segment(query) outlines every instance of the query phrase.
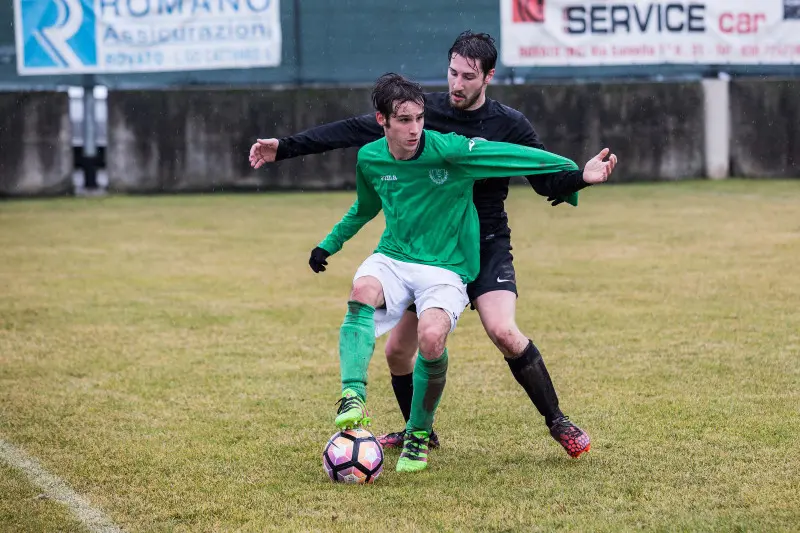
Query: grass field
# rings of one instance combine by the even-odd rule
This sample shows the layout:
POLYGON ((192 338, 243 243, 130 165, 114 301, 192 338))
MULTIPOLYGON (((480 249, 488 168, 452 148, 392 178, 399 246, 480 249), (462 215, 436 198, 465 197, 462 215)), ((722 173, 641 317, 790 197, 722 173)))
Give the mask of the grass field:
MULTIPOLYGON (((332 420, 339 389, 337 339, 352 274, 375 244, 383 225, 376 220, 331 260, 326 274, 316 276, 307 268, 308 253, 351 204, 352 193, 124 197, 0 202, 0 439, 24 451, 127 531, 623 531, 798 531, 800 523, 800 181, 729 181, 596 187, 583 193, 580 208, 550 207, 526 188, 513 188, 509 204, 520 292, 518 324, 541 348, 566 412, 593 436, 589 455, 572 461, 554 441, 472 312, 466 312, 450 341, 450 376, 436 424, 444 447, 432 453, 430 471, 415 476, 394 473, 397 453, 387 452, 387 468, 374 487, 339 486, 328 483, 320 464, 321 447, 334 430, 332 420)), ((21 470, 0 461, 0 531, 81 531, 83 527, 66 506, 42 496, 21 470)), ((376 432, 399 429, 402 421, 391 391, 380 339, 371 367, 370 402, 376 432)))

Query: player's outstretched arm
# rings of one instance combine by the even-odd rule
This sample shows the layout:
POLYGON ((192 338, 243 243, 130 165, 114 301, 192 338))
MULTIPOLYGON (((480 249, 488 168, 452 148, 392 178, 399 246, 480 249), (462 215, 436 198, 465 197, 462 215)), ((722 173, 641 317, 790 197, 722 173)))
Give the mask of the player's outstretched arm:
POLYGON ((590 185, 583 180, 583 170, 573 170, 571 171, 563 171, 537 176, 527 176, 527 180, 536 193, 547 198, 554 206, 566 201, 569 196, 576 196, 579 191, 590 185))
POLYGON ((476 138, 470 139, 454 134, 446 136, 449 147, 447 159, 451 163, 460 168, 464 175, 473 180, 489 178, 499 178, 511 176, 525 176, 540 175, 563 171, 578 170, 577 165, 569 159, 562 156, 538 149, 505 142, 494 142, 476 138))
POLYGON ((377 122, 374 114, 368 114, 326 124, 316 127, 288 137, 259 139, 251 146, 249 157, 251 167, 257 169, 267 163, 295 157, 320 153, 336 149, 355 147, 360 147, 383 136, 383 129, 377 122))
POLYGON ((378 214, 382 207, 382 203, 377 193, 370 183, 366 180, 358 165, 356 172, 357 198, 348 211, 340 221, 312 252, 310 257, 309 264, 313 271, 317 273, 326 271, 328 257, 338 252, 350 238, 354 236, 358 231, 378 214))
POLYGON ((617 155, 611 154, 607 162, 605 158, 610 151, 606 148, 588 162, 583 170, 558 173, 542 176, 541 180, 529 176, 528 181, 537 193, 546 197, 553 207, 565 202, 575 206, 578 202, 578 191, 590 185, 606 181, 611 175, 617 163, 617 155))
MULTIPOLYGON (((527 180, 537 194, 544 197, 554 206, 566 202, 577 206, 578 197, 577 192, 590 185, 583 180, 583 171, 579 170, 561 171, 538 175, 527 176, 527 180)), ((509 142, 543 150, 547 150, 532 125, 525 116, 519 113, 511 131, 509 142)))

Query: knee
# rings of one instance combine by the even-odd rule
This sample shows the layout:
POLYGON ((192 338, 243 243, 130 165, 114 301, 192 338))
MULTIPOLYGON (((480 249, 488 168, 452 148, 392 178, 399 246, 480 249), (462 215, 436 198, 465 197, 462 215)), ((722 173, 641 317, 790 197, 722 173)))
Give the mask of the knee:
POLYGON ((450 328, 449 321, 446 328, 442 322, 430 323, 425 324, 421 323, 418 331, 419 349, 420 353, 424 358, 429 360, 436 359, 441 356, 444 351, 448 332, 450 328))
POLYGON ((350 300, 377 307, 380 302, 382 291, 380 284, 377 280, 371 280, 367 278, 359 278, 355 283, 351 291, 350 300))
POLYGON ((515 324, 513 322, 505 324, 496 324, 486 328, 487 333, 490 338, 497 348, 507 356, 518 355, 528 345, 528 339, 523 335, 515 324))

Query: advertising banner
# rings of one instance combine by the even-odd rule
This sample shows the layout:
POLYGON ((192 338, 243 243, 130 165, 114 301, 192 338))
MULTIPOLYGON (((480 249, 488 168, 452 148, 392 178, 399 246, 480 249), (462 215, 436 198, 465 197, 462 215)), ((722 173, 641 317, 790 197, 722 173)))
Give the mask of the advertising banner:
POLYGON ((20 75, 95 73, 118 73, 268 67, 280 65, 282 39, 281 34, 279 0, 14 0, 17 59, 17 70, 20 75))
POLYGON ((653 64, 800 64, 800 0, 693 0, 689 1, 623 0, 501 0, 501 62, 507 66, 587 66, 653 64))

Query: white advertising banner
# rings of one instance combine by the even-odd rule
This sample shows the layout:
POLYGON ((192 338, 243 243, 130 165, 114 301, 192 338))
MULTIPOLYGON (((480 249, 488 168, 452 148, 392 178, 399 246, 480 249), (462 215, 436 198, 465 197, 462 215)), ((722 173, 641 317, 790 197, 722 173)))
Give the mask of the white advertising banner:
POLYGON ((500 0, 502 64, 509 66, 584 66, 654 64, 800 64, 800 0, 695 0, 691 1, 621 0, 500 0))
POLYGON ((281 34, 279 0, 14 0, 17 60, 18 73, 22 75, 91 73, 116 73, 268 67, 280 65, 282 38, 281 34))

